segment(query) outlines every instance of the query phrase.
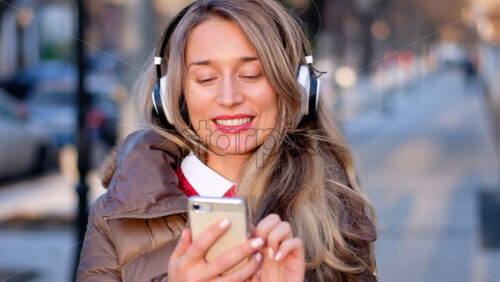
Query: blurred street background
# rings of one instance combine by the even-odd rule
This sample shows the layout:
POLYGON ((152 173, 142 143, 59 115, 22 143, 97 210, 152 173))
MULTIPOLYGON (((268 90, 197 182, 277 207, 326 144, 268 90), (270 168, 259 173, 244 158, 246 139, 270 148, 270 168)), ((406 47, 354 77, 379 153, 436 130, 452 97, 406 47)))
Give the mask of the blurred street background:
MULTIPOLYGON (((363 189, 374 204, 378 217, 376 250, 380 281, 500 281, 500 0, 282 0, 301 17, 315 48, 315 69, 327 72, 323 76, 323 98, 353 148, 363 189)), ((138 126, 134 111, 132 87, 144 66, 151 67, 151 57, 161 33, 173 16, 191 0, 132 0, 0 0, 0 281, 71 281, 79 243, 77 217, 83 201, 89 204, 104 191, 99 180, 98 167, 110 149, 138 126)))

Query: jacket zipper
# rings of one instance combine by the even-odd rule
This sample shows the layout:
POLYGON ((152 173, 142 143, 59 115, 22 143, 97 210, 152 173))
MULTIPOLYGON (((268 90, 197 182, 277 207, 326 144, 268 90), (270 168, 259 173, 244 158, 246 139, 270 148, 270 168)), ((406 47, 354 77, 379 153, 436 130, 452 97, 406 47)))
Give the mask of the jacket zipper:
POLYGON ((106 220, 128 219, 152 219, 181 214, 186 213, 187 213, 187 210, 173 210, 175 211, 170 211, 157 214, 147 215, 136 215, 132 214, 126 215, 121 215, 103 216, 103 219, 106 220))

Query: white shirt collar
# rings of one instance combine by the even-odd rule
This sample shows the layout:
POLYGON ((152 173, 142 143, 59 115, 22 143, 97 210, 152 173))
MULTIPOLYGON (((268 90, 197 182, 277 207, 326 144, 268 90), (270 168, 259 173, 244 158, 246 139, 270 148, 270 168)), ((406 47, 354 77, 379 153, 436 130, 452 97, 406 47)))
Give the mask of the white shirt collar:
POLYGON ((235 184, 222 176, 207 166, 192 153, 185 157, 181 163, 181 170, 187 180, 200 196, 221 197, 235 184))

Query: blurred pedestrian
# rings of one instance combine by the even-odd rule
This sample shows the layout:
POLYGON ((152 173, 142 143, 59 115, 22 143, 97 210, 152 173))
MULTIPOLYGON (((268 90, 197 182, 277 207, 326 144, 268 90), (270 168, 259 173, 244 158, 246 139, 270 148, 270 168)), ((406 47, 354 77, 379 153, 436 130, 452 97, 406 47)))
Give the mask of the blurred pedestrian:
POLYGON ((162 36, 156 52, 155 67, 148 67, 138 84, 140 112, 149 128, 129 135, 107 164, 103 174, 103 183, 109 190, 93 204, 78 272, 78 281, 256 281, 375 281, 376 275, 373 242, 376 237, 372 207, 360 190, 350 150, 321 102, 317 103, 320 84, 314 73, 310 46, 298 23, 279 3, 273 0, 200 0, 186 7, 173 21, 162 36), (237 196, 246 200, 249 216, 255 227, 251 237, 245 244, 210 262, 204 260, 206 251, 228 228, 228 222, 222 221, 207 230, 194 240, 186 223, 187 197, 192 195, 227 197, 237 196), (225 276, 225 271, 249 257, 247 264, 225 276))
POLYGON ((478 77, 477 66, 477 56, 474 50, 467 50, 465 58, 463 62, 463 69, 465 76, 465 83, 466 87, 470 88, 473 84, 477 82, 478 77))

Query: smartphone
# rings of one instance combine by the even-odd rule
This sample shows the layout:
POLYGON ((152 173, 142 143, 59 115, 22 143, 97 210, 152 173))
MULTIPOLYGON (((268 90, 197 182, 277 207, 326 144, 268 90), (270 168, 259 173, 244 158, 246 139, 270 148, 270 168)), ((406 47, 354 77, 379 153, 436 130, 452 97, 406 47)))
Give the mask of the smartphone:
MULTIPOLYGON (((225 253, 239 246, 248 240, 249 237, 247 225, 247 214, 245 201, 239 198, 223 198, 207 197, 191 196, 188 200, 188 209, 189 223, 192 234, 193 241, 210 226, 215 223, 225 218, 229 219, 231 223, 230 228, 225 234, 216 241, 208 251, 205 258, 208 262, 213 260, 225 253)), ((247 263, 243 261, 223 274, 230 273, 247 263)))

